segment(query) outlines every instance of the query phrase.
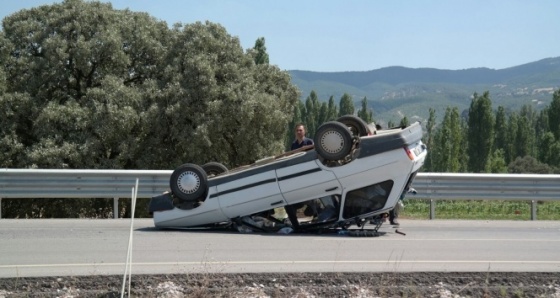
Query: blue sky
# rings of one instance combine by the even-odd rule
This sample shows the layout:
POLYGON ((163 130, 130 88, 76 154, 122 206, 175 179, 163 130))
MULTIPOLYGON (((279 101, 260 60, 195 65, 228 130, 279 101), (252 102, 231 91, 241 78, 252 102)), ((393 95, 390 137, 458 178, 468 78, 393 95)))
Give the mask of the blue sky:
MULTIPOLYGON (((129 8, 134 11, 143 11, 171 25, 178 22, 186 24, 206 20, 221 24, 232 35, 238 37, 243 48, 253 47, 255 40, 260 37, 265 37, 270 62, 285 70, 338 71, 365 71, 391 66, 402 66, 414 68, 427 67, 443 69, 463 69, 477 67, 502 69, 560 55, 560 0, 522 1, 518 0, 320 0, 115 0, 110 1, 115 9, 129 8)), ((4 0, 0 8, 0 18, 23 9, 62 1, 34 0, 4 0)))

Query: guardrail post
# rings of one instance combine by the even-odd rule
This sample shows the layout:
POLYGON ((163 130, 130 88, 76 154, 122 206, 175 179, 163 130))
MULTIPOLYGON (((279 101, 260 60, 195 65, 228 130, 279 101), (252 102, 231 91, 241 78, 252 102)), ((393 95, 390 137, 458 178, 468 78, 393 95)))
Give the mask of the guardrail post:
POLYGON ((434 199, 430 199, 430 218, 431 220, 435 219, 435 201, 434 199))
POLYGON ((2 198, 0 198, 0 220, 2 217, 2 213, 1 202, 2 198))
POLYGON ((537 202, 534 200, 532 200, 531 203, 531 220, 537 220, 537 202))
POLYGON ((116 197, 114 199, 114 219, 118 219, 119 218, 118 207, 118 201, 119 199, 120 198, 116 197))

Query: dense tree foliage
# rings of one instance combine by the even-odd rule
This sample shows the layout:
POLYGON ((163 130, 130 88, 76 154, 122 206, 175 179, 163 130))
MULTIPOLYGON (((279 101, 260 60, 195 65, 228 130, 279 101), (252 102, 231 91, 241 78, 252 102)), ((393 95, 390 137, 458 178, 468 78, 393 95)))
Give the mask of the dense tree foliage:
POLYGON ((467 153, 469 157, 468 166, 468 170, 472 172, 483 172, 491 156, 494 136, 494 121, 489 92, 485 92, 481 97, 476 92, 473 96, 470 107, 468 116, 467 145, 467 153))
POLYGON ((364 97, 361 102, 361 107, 357 114, 358 118, 359 117, 367 123, 371 123, 374 122, 373 115, 373 111, 370 109, 368 109, 368 101, 366 97, 364 97))
MULTIPOLYGON (((550 117, 554 118, 556 113, 560 114, 560 104, 554 104, 560 101, 559 92, 555 90, 551 106, 543 108, 539 114, 530 105, 525 105, 518 111, 507 111, 501 105, 493 112, 489 95, 487 91, 482 97, 475 95, 466 119, 459 120, 462 124, 457 126, 455 122, 446 119, 436 128, 433 141, 430 140, 431 131, 430 126, 432 121, 428 120, 428 132, 425 142, 430 142, 428 158, 424 168, 425 171, 440 172, 466 171, 470 172, 513 173, 560 173, 560 141, 554 136, 558 129, 552 129, 555 121, 549 121, 550 117), (455 161, 448 153, 460 154, 452 148, 468 148, 468 153, 459 160, 460 166, 456 167, 455 161), (442 136, 447 136, 447 140, 442 142, 442 136), (495 120, 492 125, 490 112, 495 120), (462 139, 457 135, 469 136, 462 139)), ((449 107, 446 116, 448 118, 449 107)), ((451 120, 457 117, 449 117, 451 120)))
POLYGON ((255 42, 255 46, 253 47, 254 53, 253 52, 254 57, 254 61, 256 65, 263 64, 269 64, 269 56, 266 50, 265 42, 265 38, 261 37, 255 42))
POLYGON ((200 163, 217 160, 234 167, 283 150, 283 137, 299 95, 288 74, 269 64, 263 37, 257 40, 255 48, 244 52, 237 38, 230 36, 222 26, 208 22, 170 27, 147 14, 115 9, 108 3, 67 0, 61 3, 23 10, 4 19, 0 42, 3 65, 0 79, 2 83, 2 119, 0 147, 3 167, 78 168, 171 168, 188 161, 200 163))
MULTIPOLYGON (((284 150, 285 131, 299 98, 299 91, 291 82, 288 73, 269 63, 263 38, 258 39, 253 49, 243 50, 238 39, 229 35, 223 26, 212 23, 176 24, 172 28, 145 13, 113 9, 110 3, 77 0, 66 0, 62 2, 20 11, 4 18, 0 38, 0 166, 12 168, 170 169, 186 162, 202 164, 209 161, 219 161, 230 167, 246 164, 268 155, 278 154, 284 150)), ((34 214, 53 215, 40 208, 34 214)), ((2 211, 13 212, 7 202, 2 211)), ((33 216, 28 213, 15 216, 33 216)))
MULTIPOLYGON (((429 117, 426 124, 426 129, 425 133, 424 142, 428 148, 432 148, 434 143, 434 136, 436 124, 436 114, 435 116, 436 111, 434 108, 430 108, 429 111, 429 117)), ((428 154, 425 161, 425 167, 430 168, 434 167, 433 166, 433 161, 432 154, 428 154)))
POLYGON ((460 119, 458 109, 456 108, 447 108, 440 130, 437 130, 434 136, 432 148, 428 148, 432 160, 431 163, 434 169, 439 169, 440 172, 460 172, 465 170, 465 162, 466 156, 465 152, 463 126, 460 119))
POLYGON ((315 91, 311 91, 304 103, 300 101, 300 104, 294 107, 294 116, 290 123, 290 127, 286 133, 285 146, 288 150, 295 137, 294 129, 295 125, 301 123, 305 125, 307 130, 307 137, 312 138, 317 128, 323 123, 335 120, 339 117, 345 115, 352 115, 357 114, 357 116, 369 124, 374 122, 373 117, 373 110, 367 107, 367 98, 363 98, 361 102, 361 108, 355 113, 353 99, 349 94, 345 93, 339 100, 338 107, 333 96, 329 97, 328 102, 320 99, 315 91))
POLYGON ((354 103, 352 98, 349 94, 345 93, 344 93, 340 100, 340 105, 339 112, 338 116, 351 115, 355 114, 354 113, 355 108, 354 107, 354 103))
POLYGON ((560 140, 560 89, 559 89, 555 91, 553 95, 553 99, 548 110, 548 118, 549 128, 552 133, 553 133, 556 140, 560 140))

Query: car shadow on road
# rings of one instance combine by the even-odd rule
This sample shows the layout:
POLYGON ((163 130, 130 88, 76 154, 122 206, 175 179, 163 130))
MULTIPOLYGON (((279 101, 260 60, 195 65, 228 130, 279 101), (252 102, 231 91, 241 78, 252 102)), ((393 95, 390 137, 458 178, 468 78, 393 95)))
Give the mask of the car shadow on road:
POLYGON ((310 236, 315 237, 319 236, 326 237, 377 237, 384 236, 388 232, 382 231, 375 231, 372 229, 350 229, 346 230, 338 229, 326 229, 318 231, 293 232, 287 233, 257 231, 247 232, 240 232, 230 227, 225 228, 221 227, 189 228, 168 228, 146 227, 135 229, 135 231, 151 233, 151 232, 164 233, 182 233, 205 234, 243 235, 273 236, 278 237, 284 237, 288 236, 297 237, 308 237, 310 236))

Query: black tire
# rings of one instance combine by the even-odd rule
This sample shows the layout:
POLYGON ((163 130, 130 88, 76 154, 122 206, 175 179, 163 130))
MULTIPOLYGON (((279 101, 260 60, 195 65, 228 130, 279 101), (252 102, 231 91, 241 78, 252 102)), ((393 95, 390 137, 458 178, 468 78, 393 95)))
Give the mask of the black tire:
POLYGON ((321 125, 316 132, 314 137, 315 149, 321 157, 327 160, 340 160, 346 157, 351 152, 353 144, 352 141, 352 136, 348 128, 342 123, 334 121, 330 121, 321 125))
POLYGON ((364 136, 368 136, 371 132, 366 122, 360 118, 356 116, 352 115, 344 115, 337 119, 336 121, 341 123, 345 125, 349 128, 353 135, 354 136, 360 137, 364 136))
POLYGON ((208 188, 206 172, 198 165, 186 163, 182 165, 173 171, 170 180, 170 187, 173 194, 175 196, 182 202, 190 202, 199 200, 207 191, 208 188))
POLYGON ((228 171, 227 167, 220 163, 216 162, 210 162, 203 165, 202 164, 202 168, 206 173, 208 177, 210 177, 217 176, 223 173, 227 173, 228 171))

